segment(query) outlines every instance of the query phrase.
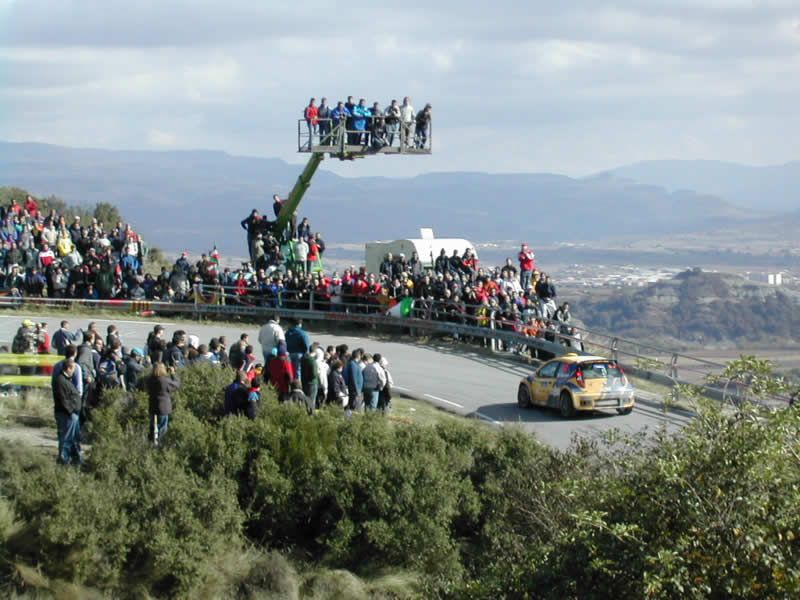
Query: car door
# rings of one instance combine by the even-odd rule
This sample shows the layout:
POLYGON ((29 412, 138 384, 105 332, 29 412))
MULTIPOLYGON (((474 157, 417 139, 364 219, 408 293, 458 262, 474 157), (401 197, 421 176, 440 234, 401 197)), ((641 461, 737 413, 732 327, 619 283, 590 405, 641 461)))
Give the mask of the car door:
POLYGON ((536 373, 533 385, 533 402, 540 405, 546 405, 551 390, 555 382, 557 373, 561 365, 561 361, 557 360, 552 360, 541 367, 536 373))

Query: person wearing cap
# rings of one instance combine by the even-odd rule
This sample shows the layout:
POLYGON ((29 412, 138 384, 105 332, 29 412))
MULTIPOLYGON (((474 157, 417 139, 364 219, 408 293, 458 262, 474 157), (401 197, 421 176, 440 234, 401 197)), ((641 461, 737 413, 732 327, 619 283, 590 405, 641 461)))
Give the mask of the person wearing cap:
POLYGON ((12 342, 12 352, 16 354, 36 354, 38 347, 45 340, 38 325, 29 319, 24 319, 12 342))
POLYGON ((141 375, 144 370, 144 351, 139 348, 132 348, 129 353, 123 349, 124 362, 125 366, 125 378, 126 386, 129 391, 138 389, 140 382, 141 375))

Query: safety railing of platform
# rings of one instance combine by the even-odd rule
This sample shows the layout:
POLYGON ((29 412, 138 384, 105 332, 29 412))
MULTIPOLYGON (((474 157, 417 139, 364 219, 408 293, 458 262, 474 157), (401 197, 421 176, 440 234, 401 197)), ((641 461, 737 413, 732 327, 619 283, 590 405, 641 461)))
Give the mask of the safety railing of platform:
POLYGON ((339 153, 359 151, 363 152, 430 153, 432 149, 432 119, 419 131, 415 122, 409 124, 386 122, 385 116, 380 117, 353 117, 338 120, 330 119, 317 119, 317 123, 311 123, 305 119, 299 119, 297 123, 298 145, 298 152, 313 152, 317 151, 339 153), (356 126, 356 120, 364 121, 363 129, 356 126))

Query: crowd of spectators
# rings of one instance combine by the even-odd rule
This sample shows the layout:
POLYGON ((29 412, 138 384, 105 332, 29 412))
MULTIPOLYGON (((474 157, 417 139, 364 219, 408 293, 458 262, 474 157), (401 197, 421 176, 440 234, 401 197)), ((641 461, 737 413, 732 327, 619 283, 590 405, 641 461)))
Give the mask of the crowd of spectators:
POLYGON ((4 277, 4 289, 12 296, 99 299, 125 298, 144 299, 148 289, 155 290, 158 283, 144 272, 144 263, 147 252, 141 237, 127 224, 120 222, 107 226, 95 218, 84 224, 79 216, 70 217, 53 209, 42 211, 36 199, 29 195, 22 205, 13 199, 8 206, 0 206, 0 273, 4 277))
MULTIPOLYGON (((77 215, 68 226, 65 217, 52 210, 43 215, 35 199, 29 196, 23 206, 14 202, 0 210, 2 249, 0 256, 7 295, 58 298, 150 300, 179 302, 194 300, 250 304, 279 308, 297 308, 349 312, 381 312, 409 297, 414 300, 413 317, 463 324, 489 326, 534 337, 542 337, 582 349, 580 335, 572 325, 572 316, 568 302, 557 303, 557 290, 550 276, 537 268, 532 250, 523 243, 515 261, 509 257, 501 267, 482 267, 471 249, 449 255, 443 248, 433 260, 424 263, 418 255, 386 255, 377 273, 368 273, 365 267, 352 266, 341 271, 325 272, 323 262, 326 245, 320 232, 314 232, 308 219, 290 220, 287 229, 276 236, 274 222, 255 209, 241 223, 246 232, 250 259, 238 267, 222 267, 216 247, 193 262, 184 251, 171 267, 163 266, 157 275, 144 272, 146 250, 140 236, 127 224, 119 222, 108 231, 95 219, 85 226, 77 215)), ((273 212, 277 220, 284 202, 277 194, 273 198, 273 212)))
POLYGON ((363 97, 357 103, 352 96, 348 96, 347 101, 339 101, 332 108, 328 103, 327 98, 322 97, 318 106, 315 98, 311 98, 303 113, 308 129, 308 149, 317 144, 334 146, 340 141, 332 132, 334 126, 341 123, 345 125, 346 144, 367 147, 377 151, 384 147, 395 146, 395 142, 405 148, 425 149, 428 144, 432 112, 432 105, 428 103, 418 113, 412 105, 410 97, 405 97, 401 105, 394 98, 384 110, 376 100, 370 107, 363 97))
POLYGON ((233 381, 220 392, 220 412, 225 415, 243 415, 254 420, 257 414, 263 385, 272 385, 280 402, 298 402, 310 415, 324 406, 330 406, 351 415, 357 411, 385 411, 389 408, 393 383, 387 360, 379 354, 370 354, 359 348, 351 352, 346 344, 324 348, 311 340, 300 321, 291 321, 285 330, 276 315, 258 331, 263 355, 257 357, 248 333, 244 333, 229 347, 225 336, 211 338, 207 344, 183 330, 176 330, 169 337, 162 325, 155 325, 141 347, 124 346, 116 325, 108 325, 104 337, 91 322, 85 330, 72 330, 68 321, 63 320, 51 339, 47 332, 47 324, 24 320, 13 341, 13 351, 20 354, 57 354, 63 357, 50 371, 59 444, 58 459, 62 464, 83 463, 83 455, 80 447, 81 427, 109 389, 144 390, 149 399, 148 411, 151 439, 157 445, 167 433, 173 408, 172 394, 180 388, 180 372, 190 365, 228 366, 234 370, 233 381))

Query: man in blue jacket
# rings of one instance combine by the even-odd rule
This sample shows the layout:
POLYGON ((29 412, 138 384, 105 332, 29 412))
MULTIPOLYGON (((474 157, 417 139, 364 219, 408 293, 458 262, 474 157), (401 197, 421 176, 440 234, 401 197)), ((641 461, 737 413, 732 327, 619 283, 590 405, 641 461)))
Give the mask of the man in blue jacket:
POLYGON ((301 379, 301 360, 303 355, 310 352, 311 344, 309 336, 302 328, 302 322, 299 320, 294 320, 285 335, 287 349, 292 365, 296 379, 301 379))
MULTIPOLYGON (((346 107, 342 101, 338 101, 337 105, 331 112, 331 118, 333 126, 344 124, 346 128, 350 121, 352 116, 350 110, 346 107)), ((335 140, 331 140, 332 146, 335 140)), ((339 142, 338 138, 335 142, 339 142)))
POLYGON ((364 145, 367 143, 366 136, 366 131, 368 119, 371 118, 372 114, 371 110, 367 107, 365 99, 361 98, 358 105, 355 106, 353 110, 353 129, 355 130, 354 137, 354 143, 364 145))
POLYGON ((363 364, 362 362, 363 350, 359 348, 354 350, 349 361, 344 370, 343 375, 348 391, 348 403, 346 409, 348 415, 352 414, 352 410, 360 410, 363 403, 363 364))

